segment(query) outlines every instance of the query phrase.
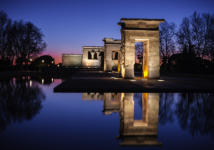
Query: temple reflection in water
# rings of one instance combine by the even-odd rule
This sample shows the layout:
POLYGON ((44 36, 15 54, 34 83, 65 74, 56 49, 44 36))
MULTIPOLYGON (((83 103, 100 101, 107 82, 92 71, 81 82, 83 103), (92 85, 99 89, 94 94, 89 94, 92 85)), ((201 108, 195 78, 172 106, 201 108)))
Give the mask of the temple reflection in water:
POLYGON ((103 110, 104 114, 108 115, 113 113, 116 112, 120 113, 120 132, 119 137, 121 141, 120 145, 125 146, 135 146, 150 146, 148 145, 154 146, 158 146, 162 144, 157 140, 158 134, 158 125, 159 103, 159 93, 142 93, 142 96, 140 95, 142 115, 141 119, 137 120, 135 118, 135 108, 134 93, 103 93, 105 94, 97 93, 83 93, 82 96, 82 100, 103 100, 104 102, 104 106, 103 110))

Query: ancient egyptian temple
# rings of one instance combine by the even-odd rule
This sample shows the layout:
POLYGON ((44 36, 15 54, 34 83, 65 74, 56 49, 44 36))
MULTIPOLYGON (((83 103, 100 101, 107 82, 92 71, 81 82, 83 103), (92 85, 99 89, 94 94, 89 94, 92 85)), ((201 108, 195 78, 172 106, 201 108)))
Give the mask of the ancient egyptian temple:
POLYGON ((82 54, 62 54, 62 63, 64 67, 71 67, 94 68, 101 68, 107 72, 115 71, 119 73, 123 79, 124 78, 131 79, 135 77, 134 72, 135 58, 136 60, 135 51, 135 44, 140 42, 143 46, 142 57, 142 76, 145 78, 154 79, 160 77, 160 55, 159 44, 160 46, 159 37, 159 24, 165 21, 163 19, 146 19, 122 18, 118 24, 121 28, 121 40, 112 38, 103 38, 104 46, 82 46, 82 54))

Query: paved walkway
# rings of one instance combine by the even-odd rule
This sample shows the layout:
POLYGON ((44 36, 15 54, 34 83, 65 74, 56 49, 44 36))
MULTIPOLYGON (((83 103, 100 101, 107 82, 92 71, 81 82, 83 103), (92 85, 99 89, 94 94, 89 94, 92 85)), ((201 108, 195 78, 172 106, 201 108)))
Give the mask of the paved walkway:
POLYGON ((143 79, 139 77, 137 77, 134 79, 124 79, 117 77, 118 75, 114 73, 92 72, 80 72, 82 73, 78 73, 74 74, 68 79, 56 87, 54 88, 54 92, 214 92, 214 78, 198 77, 184 76, 180 77, 164 76, 162 77, 158 80, 151 80, 143 79))

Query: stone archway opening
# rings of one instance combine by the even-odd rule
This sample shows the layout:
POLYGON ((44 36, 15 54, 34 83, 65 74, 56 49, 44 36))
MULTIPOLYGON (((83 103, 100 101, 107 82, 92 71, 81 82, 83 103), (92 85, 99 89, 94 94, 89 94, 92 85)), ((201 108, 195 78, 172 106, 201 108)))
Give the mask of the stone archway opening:
POLYGON ((160 45, 159 38, 159 24, 165 21, 163 20, 165 19, 141 19, 137 18, 137 19, 132 18, 130 19, 126 18, 122 18, 119 23, 121 27, 121 76, 124 78, 131 79, 135 78, 134 72, 135 56, 135 42, 143 42, 144 49, 143 56, 143 77, 146 78, 153 79, 160 78, 160 58, 159 43, 160 45))
POLYGON ((148 78, 148 74, 149 70, 148 65, 148 58, 149 44, 149 40, 147 39, 135 39, 135 63, 134 67, 135 67, 134 69, 136 73, 135 72, 135 77, 139 77, 139 76, 144 78, 148 78))

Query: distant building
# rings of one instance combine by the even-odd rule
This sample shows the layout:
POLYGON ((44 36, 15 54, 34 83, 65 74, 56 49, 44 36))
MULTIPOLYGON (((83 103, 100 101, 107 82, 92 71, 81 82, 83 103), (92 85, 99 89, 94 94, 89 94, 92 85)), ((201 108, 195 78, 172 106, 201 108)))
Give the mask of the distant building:
POLYGON ((83 46, 82 51, 83 51, 82 66, 85 67, 97 67, 95 68, 103 67, 104 61, 104 47, 98 46, 83 46))
POLYGON ((62 66, 69 67, 81 67, 94 68, 98 68, 103 67, 104 63, 104 47, 98 46, 83 46, 82 48, 83 54, 62 54, 62 66))
POLYGON ((104 46, 83 46, 82 49, 82 53, 84 54, 62 54, 62 66, 69 67, 77 67, 94 68, 104 68, 104 71, 110 71, 114 70, 119 72, 120 66, 120 61, 119 63, 120 58, 120 54, 121 40, 119 40, 111 38, 104 38, 104 46))
POLYGON ((65 67, 78 67, 82 66, 82 54, 62 54, 62 65, 65 67))

